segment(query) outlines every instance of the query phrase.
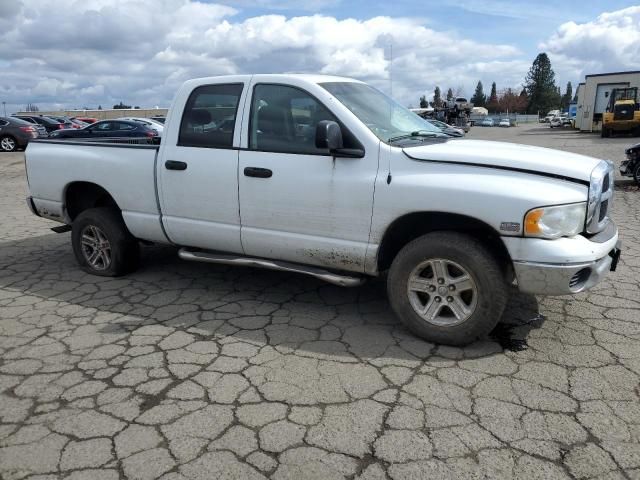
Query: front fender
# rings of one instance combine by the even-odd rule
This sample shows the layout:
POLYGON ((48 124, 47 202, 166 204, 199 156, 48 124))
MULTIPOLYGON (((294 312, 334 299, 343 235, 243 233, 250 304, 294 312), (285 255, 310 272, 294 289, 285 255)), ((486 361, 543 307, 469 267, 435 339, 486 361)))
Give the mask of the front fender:
POLYGON ((413 161, 406 158, 386 163, 381 161, 381 165, 391 165, 391 181, 387 182, 388 175, 381 174, 376 184, 370 241, 370 248, 367 253, 367 265, 371 268, 377 255, 377 251, 387 229, 396 219, 413 212, 442 212, 470 217, 489 226, 502 236, 522 236, 522 224, 524 216, 530 209, 542 206, 582 202, 586 201, 588 188, 581 183, 520 172, 468 165, 413 161))

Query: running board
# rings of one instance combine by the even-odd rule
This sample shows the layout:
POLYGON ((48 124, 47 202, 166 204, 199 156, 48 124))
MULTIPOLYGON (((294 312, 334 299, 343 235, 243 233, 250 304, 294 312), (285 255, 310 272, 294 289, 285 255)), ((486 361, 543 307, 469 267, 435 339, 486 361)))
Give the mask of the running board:
POLYGON ((178 253, 179 257, 184 260, 206 262, 211 263, 241 266, 255 267, 274 270, 305 274, 338 286, 347 287, 356 287, 365 283, 366 279, 363 277, 343 275, 318 268, 309 266, 275 260, 221 254, 201 251, 193 251, 181 248, 178 253))

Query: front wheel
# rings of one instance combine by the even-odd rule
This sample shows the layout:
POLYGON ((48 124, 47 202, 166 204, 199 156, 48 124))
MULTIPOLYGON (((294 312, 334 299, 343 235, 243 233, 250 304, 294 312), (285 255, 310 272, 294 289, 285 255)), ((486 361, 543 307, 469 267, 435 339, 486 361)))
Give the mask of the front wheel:
POLYGON ((636 184, 636 185, 640 187, 640 162, 637 162, 634 168, 633 173, 633 177, 636 184))
POLYGON ((390 269, 387 282, 387 290, 391 306, 402 322, 416 335, 430 342, 453 345, 465 345, 485 336, 496 326, 504 311, 508 297, 508 287, 503 270, 498 262, 485 246, 471 236, 454 232, 435 232, 420 237, 406 245, 395 258, 390 269))
POLYGON ((102 276, 121 276, 136 269, 139 262, 139 245, 137 241, 128 230, 119 211, 111 208, 94 208, 83 211, 74 221, 72 227, 72 244, 75 257, 82 269, 91 274, 102 276))

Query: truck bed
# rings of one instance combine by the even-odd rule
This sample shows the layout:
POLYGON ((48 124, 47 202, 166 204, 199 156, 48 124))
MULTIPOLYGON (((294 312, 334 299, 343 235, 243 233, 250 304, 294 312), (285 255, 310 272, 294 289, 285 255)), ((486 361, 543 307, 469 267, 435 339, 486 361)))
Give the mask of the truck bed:
POLYGON ((27 148, 25 155, 27 178, 34 208, 40 216, 68 224, 72 222, 65 207, 65 195, 70 185, 80 182, 98 185, 110 193, 121 210, 126 224, 133 235, 152 240, 166 241, 160 223, 160 212, 157 197, 155 175, 159 145, 131 143, 136 139, 121 139, 93 139, 61 140, 45 139, 32 141, 27 148))

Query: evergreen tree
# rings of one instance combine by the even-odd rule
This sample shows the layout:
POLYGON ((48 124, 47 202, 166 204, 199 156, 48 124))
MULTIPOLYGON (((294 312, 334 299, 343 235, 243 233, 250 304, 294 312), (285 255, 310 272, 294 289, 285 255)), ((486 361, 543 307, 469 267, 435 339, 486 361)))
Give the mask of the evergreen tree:
POLYGON ((545 114, 549 111, 559 106, 559 98, 558 91, 555 84, 555 74, 551 66, 551 63, 546 53, 540 53, 534 61, 525 79, 525 86, 529 96, 528 112, 545 114))
POLYGON ((471 102, 474 106, 479 107, 485 107, 487 99, 484 93, 483 89, 483 85, 481 81, 479 81, 476 87, 475 92, 472 98, 471 97, 471 102))
POLYGON ((98 110, 102 110, 102 108, 100 104, 98 107, 98 110))
POLYGON ((569 105, 572 101, 573 95, 573 91, 571 82, 569 81, 567 84, 565 93, 562 98, 561 106, 563 110, 567 110, 569 106, 569 105))
POLYGON ((434 92, 432 106, 437 108, 442 107, 442 104, 441 91, 439 86, 436 86, 434 92))
POLYGON ((426 96, 424 95, 423 94, 420 98, 419 104, 420 108, 427 108, 429 105, 428 101, 426 100, 426 96))
POLYGON ((454 98, 454 94, 452 88, 449 88, 447 92, 446 98, 448 102, 454 98))
POLYGON ((493 81, 489 98, 489 102, 497 102, 497 89, 495 81, 494 83, 493 81))
POLYGON ((498 112, 500 108, 499 102, 497 94, 497 89, 496 84, 497 83, 493 82, 490 94, 486 104, 486 108, 493 113, 498 112))

